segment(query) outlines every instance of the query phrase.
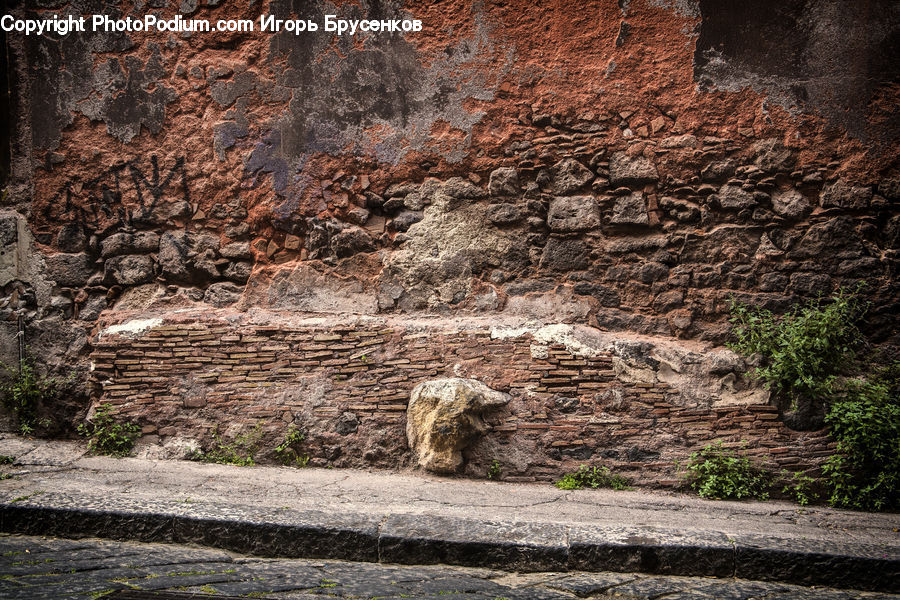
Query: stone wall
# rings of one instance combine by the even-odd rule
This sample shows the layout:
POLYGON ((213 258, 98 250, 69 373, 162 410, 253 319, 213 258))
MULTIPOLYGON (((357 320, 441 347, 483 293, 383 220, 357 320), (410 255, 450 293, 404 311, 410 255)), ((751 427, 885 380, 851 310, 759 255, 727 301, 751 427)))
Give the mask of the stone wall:
POLYGON ((814 468, 833 446, 824 432, 795 432, 782 425, 766 394, 747 384, 743 361, 732 353, 700 346, 689 349, 630 336, 598 334, 589 328, 562 326, 524 328, 477 319, 464 321, 354 318, 337 325, 332 319, 299 319, 287 314, 263 313, 248 317, 235 313, 214 319, 196 311, 164 316, 140 314, 122 323, 105 324, 91 355, 93 380, 103 400, 116 406, 120 414, 143 424, 145 453, 152 456, 184 453, 187 448, 208 446, 214 434, 229 440, 258 426, 265 433, 259 445, 260 457, 273 458, 273 451, 291 425, 305 434, 303 450, 317 466, 398 468, 410 464, 405 413, 413 386, 441 377, 471 377, 512 396, 511 403, 487 416, 489 431, 466 452, 466 474, 483 477, 495 459, 501 466, 504 480, 552 479, 587 462, 601 462, 645 485, 675 485, 678 460, 683 464, 691 450, 715 440, 744 449, 772 466, 794 469, 814 468), (157 447, 158 440, 170 440, 164 450, 157 447))
MULTIPOLYGON (((301 420, 333 453, 315 458, 360 465, 367 454, 382 452, 374 464, 405 465, 402 398, 423 373, 448 374, 478 347, 448 355, 453 344, 480 344, 496 323, 537 331, 562 324, 599 336, 637 337, 701 364, 724 352, 729 298, 783 312, 798 302, 862 282, 871 307, 862 328, 884 357, 897 354, 900 157, 896 46, 900 10, 895 2, 764 2, 757 11, 706 1, 597 0, 576 11, 564 3, 295 2, 270 0, 242 7, 212 1, 17 3, 13 16, 94 14, 222 19, 294 16, 323 23, 324 16, 422 19, 423 32, 403 34, 256 33, 96 33, 5 37, 8 75, 1 105, 9 110, 10 173, 0 215, 0 340, 3 360, 11 360, 17 316, 25 315, 27 343, 47 371, 75 372, 89 397, 64 418, 70 426, 100 401, 113 401, 162 443, 185 435, 208 440, 211 426, 239 426, 255 410, 301 420), (290 335, 337 335, 361 318, 387 319, 379 357, 391 398, 368 414, 337 392, 335 365, 314 365, 290 335), (102 334, 110 325, 145 314, 178 321, 184 310, 210 329, 198 360, 182 364, 160 329, 134 340, 102 334), (258 353, 256 365, 274 364, 256 336, 290 348, 292 365, 261 369, 229 390, 218 374, 236 354, 258 353), (290 409, 239 394, 251 383, 298 390, 290 409), (354 413, 365 436, 334 436, 330 429, 344 412, 354 413), (276 315, 286 330, 257 335, 247 328, 257 313, 276 315), (439 334, 411 341, 408 324, 424 320, 439 334), (314 417, 309 401, 320 397, 329 414, 314 417), (472 338, 453 327, 481 319, 472 338), (315 315, 317 327, 296 324, 315 315), (91 361, 114 371, 90 371, 91 361)), ((554 368, 561 385, 539 389, 540 360, 511 338, 492 340, 491 367, 470 376, 533 395, 503 409, 529 427, 499 425, 469 460, 474 473, 490 455, 516 455, 518 477, 541 477, 586 458, 626 462, 627 451, 659 465, 641 475, 647 482, 670 479, 670 462, 709 439, 746 437, 764 455, 805 467, 815 463, 822 435, 789 432, 744 377, 745 366, 731 366, 733 393, 703 373, 644 382, 627 364, 610 380, 576 354, 554 368), (623 399, 620 422, 593 429, 581 422, 607 410, 584 387, 589 384, 623 399), (727 405, 743 392, 755 394, 748 406, 727 405), (573 410, 557 408, 554 398, 572 399, 573 410), (504 438, 516 452, 496 450, 504 438)), ((355 349, 326 348, 334 360, 349 360, 355 349)), ((359 373, 343 384, 365 398, 359 373)))

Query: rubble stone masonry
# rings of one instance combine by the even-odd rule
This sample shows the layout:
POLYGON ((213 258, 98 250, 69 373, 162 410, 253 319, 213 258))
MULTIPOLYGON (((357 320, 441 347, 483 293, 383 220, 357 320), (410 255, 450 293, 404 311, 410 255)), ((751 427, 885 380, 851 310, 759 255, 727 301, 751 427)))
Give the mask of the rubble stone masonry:
POLYGON ((113 19, 290 19, 321 24, 318 31, 93 31, 42 34, 3 33, 3 195, 0 201, 0 361, 16 362, 18 319, 23 317, 28 350, 46 372, 77 374, 76 394, 50 410, 64 434, 104 401, 143 427, 142 452, 163 456, 260 427, 263 450, 275 447, 291 423, 302 430, 313 465, 411 467, 404 431, 406 405, 414 385, 436 377, 468 377, 513 396, 509 404, 485 416, 492 429, 466 453, 465 473, 482 477, 495 459, 508 479, 550 479, 581 464, 606 464, 647 485, 673 485, 677 462, 712 440, 743 446, 769 465, 802 471, 815 469, 832 446, 827 431, 793 431, 764 389, 749 376, 752 365, 725 349, 731 299, 783 313, 797 303, 861 283, 870 308, 862 325, 873 356, 888 359, 899 351, 900 133, 897 41, 900 6, 891 0, 728 3, 703 0, 596 0, 589 2, 402 2, 131 0, 127 2, 11 2, 10 13, 19 20, 103 14, 113 19), (321 27, 329 14, 341 19, 419 20, 422 31, 327 32, 321 27))

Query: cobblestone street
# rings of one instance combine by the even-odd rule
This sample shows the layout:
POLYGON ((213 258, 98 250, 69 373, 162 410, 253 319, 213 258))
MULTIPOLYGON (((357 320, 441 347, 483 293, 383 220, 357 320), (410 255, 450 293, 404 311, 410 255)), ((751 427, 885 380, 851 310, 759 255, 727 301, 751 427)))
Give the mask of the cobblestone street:
POLYGON ((81 540, 5 535, 0 540, 0 598, 37 600, 46 599, 115 597, 118 590, 170 591, 189 598, 189 594, 293 599, 354 598, 366 599, 423 598, 446 598, 480 600, 516 599, 619 598, 680 600, 689 598, 731 600, 807 598, 829 600, 858 598, 875 599, 899 598, 893 595, 730 579, 651 576, 621 573, 545 573, 513 574, 493 570, 438 566, 404 566, 325 560, 260 559, 206 548, 87 539, 81 540))

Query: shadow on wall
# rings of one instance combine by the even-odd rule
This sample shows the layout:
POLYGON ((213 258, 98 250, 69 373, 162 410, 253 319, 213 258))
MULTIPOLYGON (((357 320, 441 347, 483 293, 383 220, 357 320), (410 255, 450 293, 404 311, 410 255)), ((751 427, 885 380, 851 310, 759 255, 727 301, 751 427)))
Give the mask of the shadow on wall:
POLYGON ((900 115, 888 114, 884 122, 868 123, 865 115, 882 91, 882 82, 897 82, 900 74, 900 4, 891 0, 816 0, 765 0, 749 3, 738 0, 700 0, 702 20, 694 58, 694 75, 701 89, 719 89, 735 91, 749 86, 759 91, 766 90, 770 99, 790 110, 798 110, 805 105, 814 108, 833 125, 843 127, 854 137, 886 143, 896 139, 900 130, 900 115))

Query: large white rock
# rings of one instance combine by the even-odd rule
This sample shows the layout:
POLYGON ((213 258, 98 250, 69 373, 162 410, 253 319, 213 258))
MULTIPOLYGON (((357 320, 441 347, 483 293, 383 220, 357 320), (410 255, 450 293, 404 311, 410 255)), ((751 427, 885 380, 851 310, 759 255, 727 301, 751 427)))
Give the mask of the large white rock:
POLYGON ((464 464, 461 451, 486 430, 486 426, 481 416, 484 412, 507 404, 511 398, 506 394, 492 389, 477 380, 457 378, 448 378, 424 382, 413 389, 407 411, 407 433, 409 445, 416 456, 418 464, 427 470, 439 473, 454 473, 464 464))

